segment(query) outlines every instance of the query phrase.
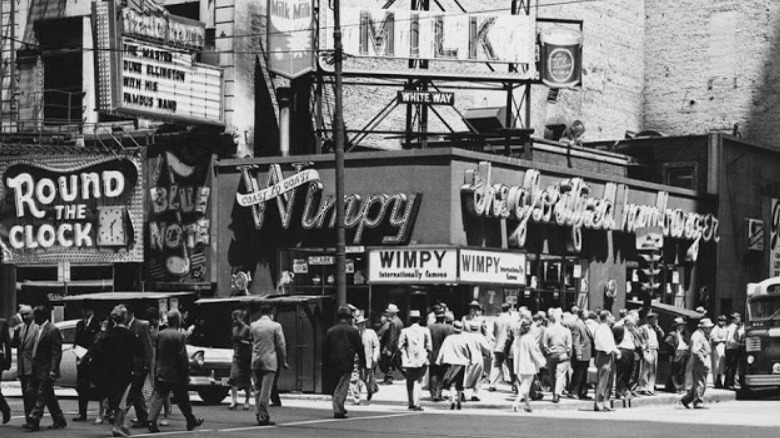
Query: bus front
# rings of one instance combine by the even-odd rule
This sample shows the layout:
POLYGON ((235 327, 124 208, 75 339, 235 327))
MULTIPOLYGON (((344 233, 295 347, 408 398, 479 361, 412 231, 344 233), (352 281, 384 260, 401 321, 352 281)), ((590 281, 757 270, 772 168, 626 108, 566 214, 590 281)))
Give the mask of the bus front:
POLYGON ((745 331, 745 359, 744 382, 740 382, 743 391, 780 387, 780 278, 774 278, 755 284, 748 284, 747 309, 745 331))

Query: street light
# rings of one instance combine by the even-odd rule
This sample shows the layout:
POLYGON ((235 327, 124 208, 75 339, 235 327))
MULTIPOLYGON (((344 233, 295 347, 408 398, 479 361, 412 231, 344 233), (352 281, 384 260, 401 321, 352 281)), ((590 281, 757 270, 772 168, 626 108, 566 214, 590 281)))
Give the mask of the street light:
POLYGON ((334 125, 335 159, 336 232, 336 292, 337 306, 346 305, 346 277, 345 260, 346 256, 345 229, 345 211, 344 198, 345 194, 344 181, 344 145, 345 137, 343 115, 342 63, 343 59, 342 34, 340 20, 340 0, 333 0, 334 20, 334 57, 335 91, 334 125))

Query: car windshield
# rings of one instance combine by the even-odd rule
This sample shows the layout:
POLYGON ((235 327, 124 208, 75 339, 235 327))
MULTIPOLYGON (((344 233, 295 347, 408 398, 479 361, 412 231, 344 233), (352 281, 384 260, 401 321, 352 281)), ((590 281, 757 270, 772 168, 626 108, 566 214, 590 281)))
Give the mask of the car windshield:
POLYGON ((750 300, 749 302, 750 320, 776 320, 780 319, 780 294, 776 295, 760 296, 750 300))

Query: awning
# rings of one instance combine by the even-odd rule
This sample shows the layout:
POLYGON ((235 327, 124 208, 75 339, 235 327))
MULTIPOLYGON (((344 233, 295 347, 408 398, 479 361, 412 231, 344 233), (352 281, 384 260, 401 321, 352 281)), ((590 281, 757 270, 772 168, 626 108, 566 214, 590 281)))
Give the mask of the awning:
POLYGON ((176 297, 193 296, 197 296, 196 292, 188 291, 183 292, 105 292, 89 294, 83 294, 63 297, 62 301, 70 302, 85 301, 127 301, 150 300, 167 299, 176 297))
MULTIPOLYGON (((696 320, 700 319, 704 316, 702 313, 692 310, 659 302, 658 300, 653 300, 651 304, 651 309, 658 313, 663 313, 672 314, 676 316, 681 316, 686 318, 689 320, 696 320)), ((645 303, 635 300, 630 300, 625 303, 628 305, 639 307, 643 307, 645 303)))
POLYGON ((307 303, 313 301, 329 300, 334 298, 330 296, 322 295, 280 296, 266 296, 251 295, 247 296, 240 296, 216 298, 204 298, 198 300, 194 303, 199 305, 206 304, 235 303, 258 303, 281 304, 290 304, 307 303))

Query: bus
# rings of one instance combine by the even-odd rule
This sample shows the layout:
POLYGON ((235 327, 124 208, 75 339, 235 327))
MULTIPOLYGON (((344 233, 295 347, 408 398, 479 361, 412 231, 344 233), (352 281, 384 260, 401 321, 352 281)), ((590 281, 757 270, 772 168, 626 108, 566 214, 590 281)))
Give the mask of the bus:
POLYGON ((741 395, 746 396, 757 390, 780 388, 780 277, 773 277, 757 283, 748 283, 747 288, 746 318, 745 325, 745 351, 744 370, 740 380, 741 395))

